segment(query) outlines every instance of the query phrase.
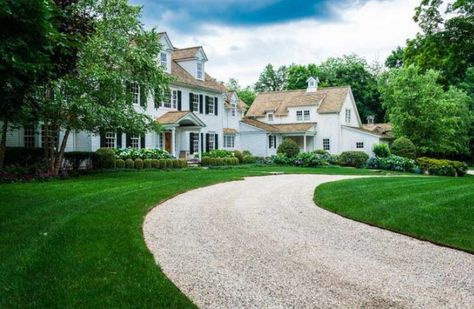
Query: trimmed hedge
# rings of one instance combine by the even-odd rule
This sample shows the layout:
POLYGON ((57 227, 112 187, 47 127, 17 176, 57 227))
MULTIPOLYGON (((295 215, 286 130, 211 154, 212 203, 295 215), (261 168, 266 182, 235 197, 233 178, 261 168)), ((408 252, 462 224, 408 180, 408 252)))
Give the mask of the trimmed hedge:
POLYGON ((465 175, 468 169, 468 165, 465 162, 438 159, 426 157, 421 157, 417 159, 418 166, 426 173, 431 175, 446 176, 457 176, 461 177, 465 175))
POLYGON ((347 151, 341 153, 338 159, 338 161, 341 166, 345 166, 356 167, 358 168, 363 167, 369 158, 369 157, 365 152, 359 151, 347 151))
POLYGON ((233 165, 237 165, 240 163, 239 162, 238 158, 235 157, 219 158, 203 157, 201 161, 201 165, 204 166, 216 166, 233 165))
POLYGON ((157 159, 151 159, 151 167, 154 168, 160 168, 159 160, 157 159))
POLYGON ((152 159, 144 159, 143 162, 143 167, 147 169, 152 168, 152 159))
POLYGON ((412 159, 416 159, 416 147, 413 143, 412 141, 405 137, 400 137, 394 141, 390 148, 392 154, 399 156, 408 158, 412 159))
POLYGON ((125 166, 125 161, 121 159, 117 159, 116 162, 116 168, 124 168, 125 166))
POLYGON ((133 169, 134 167, 134 160, 130 158, 128 159, 126 159, 125 162, 125 168, 133 169))
POLYGON ((116 159, 114 150, 109 148, 99 148, 96 152, 93 163, 94 168, 99 169, 103 169, 114 168, 116 159))
POLYGON ((143 160, 139 158, 138 158, 134 160, 134 163, 135 169, 143 169, 144 165, 143 160))
POLYGON ((6 147, 4 163, 5 166, 12 165, 27 166, 35 164, 45 159, 44 153, 44 149, 40 148, 35 148, 13 147, 6 147))
POLYGON ((291 158, 296 156, 300 151, 298 144, 293 140, 289 138, 285 138, 282 143, 278 146, 277 153, 285 154, 287 157, 291 158))
POLYGON ((225 150, 218 149, 207 152, 202 153, 202 157, 221 158, 233 157, 234 155, 234 153, 230 151, 226 150, 225 150))

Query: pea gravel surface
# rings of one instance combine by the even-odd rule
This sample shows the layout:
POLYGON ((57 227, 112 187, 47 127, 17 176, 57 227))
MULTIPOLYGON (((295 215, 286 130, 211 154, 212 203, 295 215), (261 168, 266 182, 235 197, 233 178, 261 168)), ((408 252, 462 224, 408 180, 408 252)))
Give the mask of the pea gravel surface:
POLYGON ((474 308, 474 255, 425 242, 347 219, 317 207, 313 201, 314 188, 321 183, 356 177, 351 176, 301 175, 278 175, 280 176, 250 177, 242 181, 223 183, 190 191, 167 201, 150 211, 143 225, 145 240, 157 263, 168 277, 199 307, 204 308, 443 308, 474 308))

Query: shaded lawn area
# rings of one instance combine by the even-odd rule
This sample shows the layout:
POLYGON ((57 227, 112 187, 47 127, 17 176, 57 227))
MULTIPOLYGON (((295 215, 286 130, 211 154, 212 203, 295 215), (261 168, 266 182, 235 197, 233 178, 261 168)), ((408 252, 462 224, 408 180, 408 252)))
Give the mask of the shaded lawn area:
POLYGON ((465 250, 474 253, 474 177, 468 176, 463 178, 441 177, 407 177, 378 179, 374 178, 338 181, 321 185, 315 190, 315 202, 319 206, 348 218, 363 222, 432 242, 465 250))
POLYGON ((190 169, 166 171, 159 170, 110 172, 91 175, 75 179, 37 183, 0 184, 0 308, 20 307, 113 307, 184 308, 194 306, 163 274, 156 265, 144 242, 142 235, 142 223, 148 210, 168 198, 191 189, 224 181, 237 180, 243 176, 262 175, 271 171, 283 171, 289 173, 351 174, 379 174, 384 172, 334 167, 308 168, 288 167, 244 167, 231 169, 197 170, 190 169))

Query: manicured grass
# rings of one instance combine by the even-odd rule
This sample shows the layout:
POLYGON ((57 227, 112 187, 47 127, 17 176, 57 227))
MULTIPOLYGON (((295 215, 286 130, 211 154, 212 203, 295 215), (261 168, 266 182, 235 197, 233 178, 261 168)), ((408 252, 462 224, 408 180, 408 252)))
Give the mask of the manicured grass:
POLYGON ((162 201, 187 190, 220 182, 239 179, 243 176, 262 175, 270 171, 283 171, 289 173, 351 174, 379 174, 380 172, 347 168, 330 167, 305 169, 294 167, 245 167, 236 169, 184 170, 165 171, 153 170, 139 172, 131 171, 100 173, 70 180, 36 183, 0 184, 0 308, 51 307, 115 308, 120 307, 175 308, 193 307, 192 303, 167 279, 156 265, 144 242, 142 235, 142 223, 148 210, 162 201))
POLYGON ((374 178, 347 180, 323 184, 316 189, 315 196, 315 201, 319 206, 349 218, 440 244, 474 252, 474 177, 468 176, 462 178, 440 177, 424 177, 374 178))

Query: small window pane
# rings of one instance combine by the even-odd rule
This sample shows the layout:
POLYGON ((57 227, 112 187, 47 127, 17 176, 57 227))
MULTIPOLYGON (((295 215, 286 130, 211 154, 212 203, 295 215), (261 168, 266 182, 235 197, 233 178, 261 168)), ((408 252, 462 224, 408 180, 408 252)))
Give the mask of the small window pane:
POLYGON ((362 142, 357 142, 356 144, 356 148, 359 149, 365 148, 364 147, 364 143, 362 142))
POLYGON ((330 139, 323 139, 323 149, 327 151, 331 150, 330 149, 330 139))
POLYGON ((197 79, 203 79, 203 64, 200 62, 198 62, 197 65, 197 79))
POLYGON ((24 147, 27 148, 34 148, 35 146, 35 130, 33 125, 28 125, 24 127, 24 147))
POLYGON ((309 110, 305 110, 304 113, 304 119, 305 121, 309 121, 310 119, 310 112, 309 110))
POLYGON ((199 95, 195 94, 193 94, 193 103, 192 101, 193 107, 193 111, 199 111, 199 95))
POLYGON ((115 148, 116 142, 116 136, 115 132, 111 131, 105 133, 105 147, 108 148, 115 148))
POLYGON ((298 121, 302 121, 303 119, 303 112, 301 111, 297 111, 296 114, 296 120, 298 121))

